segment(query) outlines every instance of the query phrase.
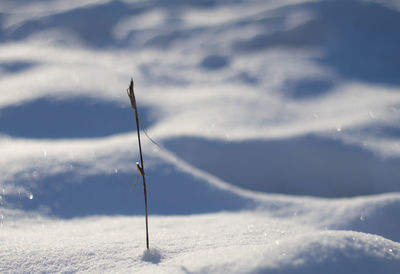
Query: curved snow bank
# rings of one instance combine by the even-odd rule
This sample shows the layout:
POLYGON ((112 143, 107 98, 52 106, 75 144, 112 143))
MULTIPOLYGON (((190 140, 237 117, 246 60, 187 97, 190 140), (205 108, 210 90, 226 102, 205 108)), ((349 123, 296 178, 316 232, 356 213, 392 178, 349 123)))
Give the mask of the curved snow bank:
POLYGON ((400 212, 400 194, 390 194, 374 197, 358 198, 343 204, 343 201, 334 201, 335 206, 332 206, 332 214, 334 217, 329 220, 329 214, 326 210, 325 212, 326 223, 330 229, 339 229, 359 231, 383 236, 384 237, 395 241, 400 242, 400 221, 398 217, 398 212, 400 212))
MULTIPOLYGON (((29 211, 38 211, 63 218, 71 218, 91 215, 118 214, 143 214, 143 194, 139 183, 134 191, 128 192, 134 182, 136 175, 129 166, 135 162, 127 152, 135 153, 130 145, 130 151, 124 151, 126 145, 134 136, 127 134, 89 142, 85 140, 44 142, 40 141, 28 142, 23 140, 11 141, 15 152, 10 159, 4 161, 10 167, 18 161, 20 170, 16 171, 14 180, 9 180, 3 185, 21 188, 20 192, 14 188, 14 193, 6 191, 1 194, 1 203, 8 208, 16 207, 29 211), (45 143, 49 154, 43 159, 42 147, 45 143), (34 172, 24 176, 23 170, 34 172), (76 154, 71 159, 70 153, 76 154), (95 154, 98 161, 93 161, 95 154), (28 161, 33 158, 37 161, 28 161)), ((167 151, 159 150, 145 155, 149 165, 147 166, 150 214, 191 214, 224 211, 236 211, 256 208, 276 218, 285 219, 292 219, 302 224, 312 225, 320 229, 351 230, 375 234, 400 242, 400 223, 396 215, 400 210, 400 194, 396 193, 344 199, 315 199, 317 198, 274 195, 248 191, 232 185, 184 161, 167 151)), ((8 223, 8 214, 3 213, 3 222, 8 223)), ((151 151, 149 144, 145 141, 146 151, 151 151)), ((210 161, 219 157, 218 152, 210 161)), ((221 166, 217 171, 224 171, 221 166)))
POLYGON ((295 236, 280 241, 274 246, 265 247, 260 250, 256 251, 251 247, 244 248, 240 252, 234 249, 218 250, 207 254, 208 258, 217 258, 223 254, 229 258, 229 263, 218 264, 218 259, 213 260, 212 266, 208 266, 195 271, 197 273, 204 273, 208 272, 219 273, 227 272, 234 273, 248 272, 257 273, 326 273, 330 274, 339 273, 396 273, 400 266, 400 245, 396 243, 377 236, 353 232, 335 232, 327 231, 295 236), (253 264, 253 268, 248 266, 253 264))
POLYGON ((379 235, 395 241, 400 241, 400 222, 397 215, 400 210, 400 193, 394 193, 380 195, 341 199, 317 199, 309 197, 295 197, 270 195, 258 196, 256 199, 260 201, 259 210, 278 218, 294 220, 299 223, 307 225, 312 225, 320 229, 327 230, 349 230, 379 235))
POLYGON ((152 273, 156 272, 169 273, 347 273, 396 273, 400 266, 400 244, 375 235, 355 232, 323 230, 294 221, 271 217, 264 213, 239 212, 188 216, 150 217, 150 246, 157 246, 157 253, 142 257, 145 246, 144 221, 143 217, 96 217, 77 219, 66 221, 47 219, 33 221, 22 218, 2 227, 0 231, 0 256, 2 260, 0 267, 0 273, 18 272, 97 272, 152 273), (158 255, 163 255, 158 261, 158 255))
MULTIPOLYGON (((35 115, 27 120, 40 127, 34 132, 21 132, 25 128, 12 115, 0 116, 1 132, 17 136, 44 137, 97 136, 112 132, 112 128, 93 127, 95 132, 88 132, 86 127, 78 129, 65 128, 56 133, 45 129, 59 115, 56 105, 31 103, 27 101, 50 97, 60 98, 84 96, 129 104, 126 99, 125 89, 132 72, 138 82, 138 98, 159 115, 154 128, 154 134, 161 138, 190 135, 205 138, 245 140, 259 138, 285 138, 317 133, 333 134, 336 129, 349 133, 360 147, 374 133, 360 134, 356 129, 367 132, 384 124, 398 132, 399 74, 397 67, 400 41, 397 34, 400 15, 399 11, 379 4, 395 1, 310 1, 222 1, 214 0, 201 3, 194 1, 153 2, 133 1, 88 1, 88 5, 70 7, 64 0, 44 11, 34 5, 12 5, 12 13, 6 3, 2 5, 4 24, 0 30, 1 51, 0 88, 8 92, 0 93, 0 106, 10 114, 25 108, 45 108, 49 111, 40 126, 35 115), (369 26, 370 18, 378 19, 373 28, 369 26), (26 12, 30 8, 39 9, 32 13, 26 12), (92 18, 102 18, 101 22, 92 18)), ((376 147, 366 146, 371 150, 386 154, 399 155, 398 145, 387 141, 391 134, 376 137, 376 147)), ((121 123, 112 133, 126 132, 125 123, 121 123)), ((101 121, 107 117, 98 107, 94 109, 101 121)), ((107 112, 119 118, 120 110, 111 108, 107 112)), ((74 107, 70 105, 66 111, 72 116, 74 107)))
POLYGON ((311 235, 306 235, 292 238, 282 242, 283 248, 275 251, 276 253, 280 252, 290 257, 283 260, 272 267, 261 267, 262 271, 269 273, 372 273, 396 273, 400 266, 400 245, 377 236, 353 232, 321 232, 311 235))
POLYGON ((167 148, 188 163, 217 177, 236 186, 254 191, 298 195, 308 195, 324 197, 344 197, 366 195, 389 192, 400 191, 400 187, 398 183, 400 179, 400 158, 384 158, 356 145, 346 144, 342 141, 313 135, 307 135, 294 138, 289 138, 274 140, 248 140, 237 142, 230 142, 192 137, 185 137, 170 139, 164 142, 167 148))
POLYGON ((70 1, 19 1, 3 0, 0 4, 0 199, 0 273, 80 272, 101 273, 228 273, 394 273, 400 269, 399 246, 400 236, 400 193, 345 199, 320 199, 299 196, 345 197, 399 191, 399 124, 400 102, 399 38, 400 12, 398 0, 269 0, 212 0, 136 1, 85 0, 71 6, 70 1), (132 75, 135 79, 140 118, 149 128, 149 134, 161 143, 175 138, 171 148, 178 156, 143 141, 149 198, 150 246, 159 252, 144 253, 144 221, 142 217, 118 217, 114 215, 143 214, 143 195, 139 184, 133 192, 129 192, 136 176, 137 145, 134 122, 125 90, 132 75), (263 191, 290 194, 298 196, 266 195, 263 191))

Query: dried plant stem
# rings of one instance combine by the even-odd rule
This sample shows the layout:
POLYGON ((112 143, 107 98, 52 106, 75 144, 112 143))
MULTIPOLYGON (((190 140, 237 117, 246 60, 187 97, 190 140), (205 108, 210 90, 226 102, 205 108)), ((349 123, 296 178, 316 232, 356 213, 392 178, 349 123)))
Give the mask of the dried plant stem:
POLYGON ((141 144, 140 131, 139 118, 134 92, 134 88, 133 79, 131 79, 130 85, 127 91, 129 97, 131 101, 131 105, 135 112, 135 115, 137 130, 139 148, 140 158, 140 165, 136 162, 137 168, 137 169, 140 173, 142 175, 143 183, 144 194, 145 208, 145 212, 146 234, 146 248, 149 249, 149 243, 148 222, 148 216, 147 199, 147 195, 146 184, 144 166, 142 150, 141 144))

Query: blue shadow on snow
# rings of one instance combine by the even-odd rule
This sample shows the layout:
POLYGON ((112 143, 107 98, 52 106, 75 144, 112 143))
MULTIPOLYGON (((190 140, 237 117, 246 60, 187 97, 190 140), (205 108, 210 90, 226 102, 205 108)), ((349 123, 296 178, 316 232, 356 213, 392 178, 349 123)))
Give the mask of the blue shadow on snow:
POLYGON ((218 177, 227 182, 240 187, 256 191, 297 195, 307 195, 323 197, 346 197, 400 191, 400 158, 384 159, 367 150, 354 146, 346 145, 339 141, 321 138, 312 135, 280 140, 257 140, 238 142, 228 142, 186 137, 171 139, 164 142, 164 146, 189 163, 218 177))
MULTIPOLYGON (((363 81, 373 83, 381 83, 391 85, 400 85, 400 71, 398 67, 400 60, 400 36, 398 32, 400 25, 400 12, 376 3, 357 0, 339 0, 335 1, 324 1, 313 3, 306 3, 286 6, 275 12, 282 17, 289 17, 292 13, 300 10, 311 11, 314 18, 292 29, 277 31, 271 34, 260 33, 248 39, 238 40, 232 44, 233 51, 239 54, 243 53, 256 52, 273 48, 289 48, 293 49, 317 47, 323 51, 322 56, 314 61, 319 62, 333 69, 339 75, 346 79, 363 81)), ((268 28, 268 22, 264 26, 268 28)))
MULTIPOLYGON (((59 175, 36 180, 35 185, 31 190, 34 196, 31 201, 28 197, 6 196, 5 201, 7 205, 25 210, 41 210, 46 209, 52 215, 62 218, 70 218, 93 215, 142 215, 144 211, 144 199, 141 178, 134 189, 130 191, 137 174, 129 173, 120 173, 105 175, 96 175, 80 179, 72 172, 59 175)), ((146 176, 149 210, 149 214, 164 215, 172 215, 206 213, 221 211, 233 211, 247 208, 252 202, 231 192, 218 189, 202 180, 176 170, 173 166, 162 164, 146 169, 146 176)))
MULTIPOLYGON (((51 100, 46 97, 20 105, 7 107, 0 109, 0 133, 6 134, 17 137, 32 138, 71 138, 102 137, 115 134, 129 132, 136 129, 133 111, 129 105, 123 107, 109 102, 94 101, 93 99, 85 98, 80 98, 61 100, 51 100)), ((150 126, 152 121, 147 107, 140 107, 139 113, 146 126, 150 126)))

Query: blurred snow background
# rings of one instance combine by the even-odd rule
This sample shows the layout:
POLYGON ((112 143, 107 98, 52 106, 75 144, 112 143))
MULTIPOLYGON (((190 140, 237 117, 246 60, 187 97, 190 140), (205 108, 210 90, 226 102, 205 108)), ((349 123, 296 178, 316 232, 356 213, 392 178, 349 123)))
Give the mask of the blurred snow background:
POLYGON ((396 273, 400 267, 400 223, 397 217, 400 205, 400 52, 400 4, 396 1, 340 0, 334 1, 278 0, 224 0, 124 1, 88 0, 75 3, 64 0, 4 1, 0 3, 0 240, 0 272, 133 272, 163 272, 374 273, 396 273), (142 257, 144 245, 143 197, 140 187, 129 191, 136 177, 137 146, 134 118, 126 92, 131 76, 135 81, 135 90, 141 118, 150 136, 163 146, 159 148, 143 136, 148 183, 151 241, 157 248, 158 259, 142 257))

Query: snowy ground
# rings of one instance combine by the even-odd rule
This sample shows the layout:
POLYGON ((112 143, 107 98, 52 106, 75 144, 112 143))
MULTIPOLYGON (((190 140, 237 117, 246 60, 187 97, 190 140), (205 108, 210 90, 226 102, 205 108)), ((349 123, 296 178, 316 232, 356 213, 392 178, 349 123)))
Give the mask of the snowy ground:
POLYGON ((20 220, 1 230, 7 236, 6 247, 1 252, 3 266, 1 272, 70 272, 85 271, 89 272, 166 273, 241 273, 245 272, 268 273, 398 273, 400 256, 400 244, 378 235, 345 230, 332 230, 294 218, 277 217, 265 212, 236 212, 186 216, 159 216, 151 218, 152 238, 154 246, 151 254, 143 253, 143 219, 138 217, 93 217, 63 221, 26 219, 20 220))
POLYGON ((400 273, 400 126, 400 60, 399 49, 400 7, 397 0, 319 0, 226 0, 191 1, 87 0, 72 4, 66 0, 4 1, 0 3, 0 186, 0 273, 52 272, 193 273, 400 273), (151 252, 145 253, 143 193, 140 185, 130 191, 135 180, 138 155, 134 118, 126 92, 131 77, 135 78, 136 94, 140 116, 150 136, 162 146, 155 145, 143 135, 149 198, 151 252))

